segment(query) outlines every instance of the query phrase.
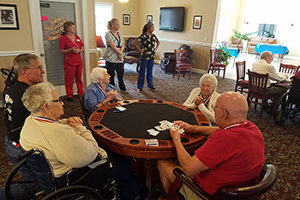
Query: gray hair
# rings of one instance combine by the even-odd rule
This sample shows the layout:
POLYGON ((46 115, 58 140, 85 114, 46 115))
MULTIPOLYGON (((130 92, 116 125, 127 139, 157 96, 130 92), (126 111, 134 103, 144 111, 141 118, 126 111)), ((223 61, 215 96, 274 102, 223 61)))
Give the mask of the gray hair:
POLYGON ((212 84, 214 88, 214 90, 217 88, 218 82, 215 76, 216 75, 210 74, 205 74, 200 78, 199 83, 199 87, 201 87, 203 81, 209 81, 211 84, 212 82, 212 84))
POLYGON ((268 51, 264 51, 261 55, 260 59, 266 59, 264 58, 269 57, 273 56, 272 52, 268 51))
POLYGON ((104 78, 105 74, 106 71, 107 73, 107 69, 100 67, 96 67, 92 69, 91 75, 90 73, 92 83, 99 83, 99 80, 98 79, 102 80, 104 78))
POLYGON ((35 60, 39 60, 39 57, 34 54, 21 54, 17 56, 16 56, 13 61, 14 68, 18 77, 19 76, 21 75, 21 70, 24 69, 30 69, 32 66, 32 62, 30 61, 35 60))
POLYGON ((22 101, 27 110, 31 112, 31 113, 35 113, 43 109, 43 105, 46 103, 47 105, 51 106, 53 102, 52 92, 57 90, 55 88, 50 82, 43 82, 34 85, 26 89, 22 97, 22 101))

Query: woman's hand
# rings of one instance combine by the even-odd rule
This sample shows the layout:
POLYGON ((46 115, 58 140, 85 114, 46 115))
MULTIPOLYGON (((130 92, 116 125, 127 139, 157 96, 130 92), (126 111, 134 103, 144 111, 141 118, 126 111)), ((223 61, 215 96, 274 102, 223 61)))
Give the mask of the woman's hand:
POLYGON ((116 99, 117 98, 117 94, 118 94, 117 90, 111 90, 113 91, 109 91, 107 94, 107 98, 110 100, 116 99))
POLYGON ((81 52, 80 49, 78 49, 74 47, 73 52, 73 53, 77 53, 81 52))
POLYGON ((118 58, 122 61, 123 61, 123 55, 122 54, 118 54, 118 58))
POLYGON ((71 117, 67 119, 67 124, 73 127, 75 127, 79 125, 82 125, 83 123, 83 121, 78 117, 71 117))
POLYGON ((195 98, 194 102, 196 106, 198 106, 202 103, 204 102, 203 98, 199 96, 200 97, 195 98))

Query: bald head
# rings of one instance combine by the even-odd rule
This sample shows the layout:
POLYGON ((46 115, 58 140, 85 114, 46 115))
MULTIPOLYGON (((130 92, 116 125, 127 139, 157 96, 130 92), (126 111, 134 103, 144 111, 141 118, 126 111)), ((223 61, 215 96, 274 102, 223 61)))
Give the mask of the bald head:
POLYGON ((247 119, 248 108, 248 104, 246 98, 241 94, 234 92, 223 92, 218 98, 216 104, 216 108, 222 108, 224 112, 216 111, 215 109, 215 113, 216 121, 219 127, 222 128, 230 124, 240 122, 245 122, 247 119), (225 111, 227 112, 225 114, 224 111, 225 111))

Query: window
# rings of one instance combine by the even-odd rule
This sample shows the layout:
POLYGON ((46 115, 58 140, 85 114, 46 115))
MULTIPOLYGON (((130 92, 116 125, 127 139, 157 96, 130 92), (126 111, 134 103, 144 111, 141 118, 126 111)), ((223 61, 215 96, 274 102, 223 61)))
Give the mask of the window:
POLYGON ((107 30, 107 25, 109 20, 111 20, 112 16, 112 4, 100 3, 95 3, 95 13, 96 31, 96 35, 101 36, 102 36, 103 39, 107 30))

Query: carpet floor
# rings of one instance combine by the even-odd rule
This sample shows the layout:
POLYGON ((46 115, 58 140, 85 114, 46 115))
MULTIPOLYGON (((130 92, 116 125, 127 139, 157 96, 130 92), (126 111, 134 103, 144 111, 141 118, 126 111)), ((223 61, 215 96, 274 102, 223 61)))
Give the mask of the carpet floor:
MULTIPOLYGON (((285 200, 300 199, 300 153, 300 130, 299 116, 292 121, 287 119, 282 126, 277 126, 272 117, 264 112, 262 120, 259 116, 260 107, 256 110, 251 106, 248 113, 248 119, 256 124, 263 134, 265 141, 265 164, 271 163, 276 165, 279 170, 278 178, 272 189, 263 195, 262 199, 267 200, 280 199, 285 200)), ((202 75, 193 73, 190 80, 186 77, 181 76, 179 80, 170 73, 166 74, 160 69, 159 65, 155 65, 153 71, 153 81, 157 91, 150 91, 145 82, 144 92, 141 93, 137 88, 137 79, 138 75, 135 70, 135 65, 129 65, 125 64, 125 70, 124 79, 128 94, 121 94, 125 100, 134 99, 153 99, 177 102, 182 104, 186 99, 192 89, 199 86, 199 80, 202 75)), ((4 139, 7 131, 4 122, 4 116, 2 113, 0 116, 0 187, 3 187, 6 177, 12 167, 8 159, 4 143, 4 139)), ((63 117, 78 116, 84 119, 80 105, 78 96, 75 96, 73 102, 68 102, 64 97, 65 109, 65 113, 63 117)), ((217 92, 221 93, 227 91, 233 91, 235 87, 235 80, 218 77, 218 83, 217 92)), ((157 199, 160 195, 165 194, 158 177, 152 181, 152 199, 157 199)), ((0 112, 3 113, 5 109, 1 108, 0 112)), ((116 85, 118 89, 118 83, 116 85)))

